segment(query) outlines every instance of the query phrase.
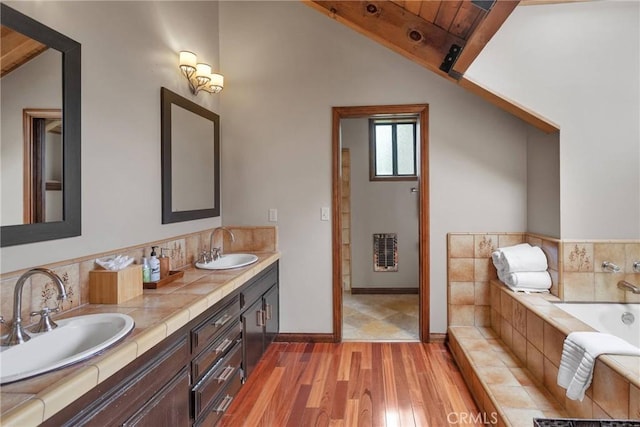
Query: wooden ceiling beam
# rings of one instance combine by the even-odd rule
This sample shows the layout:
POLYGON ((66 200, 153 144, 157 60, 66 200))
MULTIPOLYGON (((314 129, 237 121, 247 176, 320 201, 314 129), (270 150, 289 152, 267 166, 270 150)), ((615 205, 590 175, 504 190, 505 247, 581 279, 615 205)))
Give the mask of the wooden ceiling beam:
MULTIPOLYGON (((462 87, 546 133, 551 133, 560 130, 557 125, 541 116, 477 83, 463 77, 464 72, 517 5, 519 1, 503 0, 497 1, 484 20, 477 26, 455 64, 450 75, 438 69, 453 42, 464 47, 465 41, 407 11, 401 6, 393 2, 379 1, 336 1, 302 0, 307 5, 436 73, 440 76, 458 84, 462 87), (413 28, 424 36, 420 42, 413 42, 408 35, 413 28), (380 12, 372 15, 365 10, 367 4, 373 4, 380 12)), ((426 11, 425 5, 440 3, 433 1, 424 3, 421 7, 421 13, 426 11)))
POLYGON ((5 76, 13 70, 37 56, 49 47, 20 33, 6 26, 1 26, 0 33, 1 45, 0 58, 0 77, 5 76))
POLYGON ((395 3, 386 1, 344 1, 302 0, 308 5, 343 24, 424 66, 442 77, 454 80, 439 68, 453 43, 464 47, 464 40, 451 34, 439 27, 409 12, 395 3))
POLYGON ((530 110, 514 101, 507 98, 492 91, 476 82, 464 77, 458 81, 460 86, 484 99, 505 111, 517 117, 542 131, 546 133, 551 133, 559 131, 559 126, 538 114, 530 110))
POLYGON ((485 17, 474 30, 453 66, 452 73, 462 76, 471 64, 489 41, 496 33, 520 2, 516 0, 502 0, 496 2, 485 17))

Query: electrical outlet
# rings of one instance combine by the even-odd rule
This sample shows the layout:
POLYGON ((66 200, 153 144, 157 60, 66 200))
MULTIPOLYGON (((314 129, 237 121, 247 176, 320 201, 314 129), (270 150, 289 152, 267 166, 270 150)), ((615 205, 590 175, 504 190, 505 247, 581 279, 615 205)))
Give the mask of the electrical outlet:
POLYGON ((330 219, 330 208, 328 207, 322 207, 321 210, 321 221, 329 221, 330 219))
POLYGON ((270 208, 268 211, 268 218, 269 222, 277 222, 277 218, 278 214, 277 209, 273 208, 270 208))

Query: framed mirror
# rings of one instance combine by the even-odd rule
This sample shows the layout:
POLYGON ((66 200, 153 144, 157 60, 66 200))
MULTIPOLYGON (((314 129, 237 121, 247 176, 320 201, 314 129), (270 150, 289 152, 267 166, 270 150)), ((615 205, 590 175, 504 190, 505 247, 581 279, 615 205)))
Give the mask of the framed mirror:
POLYGON ((163 87, 161 91, 161 154, 162 176, 162 224, 220 216, 220 120, 218 115, 195 103, 163 87))
POLYGON ((2 247, 77 236, 81 235, 81 47, 79 43, 2 3, 0 17, 3 51, 9 46, 14 46, 14 57, 2 56, 2 159, 1 174, 2 188, 0 242, 2 247))

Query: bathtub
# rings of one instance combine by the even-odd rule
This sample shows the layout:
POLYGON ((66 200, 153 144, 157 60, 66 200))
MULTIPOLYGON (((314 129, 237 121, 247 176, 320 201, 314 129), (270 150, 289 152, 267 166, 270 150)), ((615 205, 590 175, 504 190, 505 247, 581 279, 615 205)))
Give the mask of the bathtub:
POLYGON ((634 303, 555 303, 554 305, 582 321, 582 322, 599 331, 615 335, 640 348, 640 304, 634 303))

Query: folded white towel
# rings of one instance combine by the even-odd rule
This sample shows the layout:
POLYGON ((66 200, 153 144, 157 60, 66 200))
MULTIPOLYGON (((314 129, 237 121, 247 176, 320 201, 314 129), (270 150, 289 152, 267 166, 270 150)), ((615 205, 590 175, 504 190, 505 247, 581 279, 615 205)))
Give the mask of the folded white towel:
POLYGON ((618 337, 608 334, 597 332, 572 332, 565 338, 557 380, 557 384, 566 389, 566 396, 573 400, 583 400, 585 392, 591 384, 594 364, 597 357, 602 354, 611 354, 640 356, 640 349, 634 346, 618 337))
POLYGON ((511 287, 518 288, 523 287, 542 290, 546 290, 550 288, 552 284, 551 277, 547 271, 542 271, 538 272, 520 272, 503 274, 503 278, 502 281, 511 287))
POLYGON ((531 249, 531 245, 527 243, 518 244, 513 246, 504 247, 500 248, 492 253, 492 261, 497 270, 503 269, 504 271, 507 267, 503 257, 503 253, 516 252, 523 250, 531 249))
POLYGON ((546 271, 548 267, 547 258, 543 251, 538 246, 531 246, 527 247, 518 245, 510 250, 501 250, 501 258, 500 265, 511 273, 518 272, 531 272, 546 271))

